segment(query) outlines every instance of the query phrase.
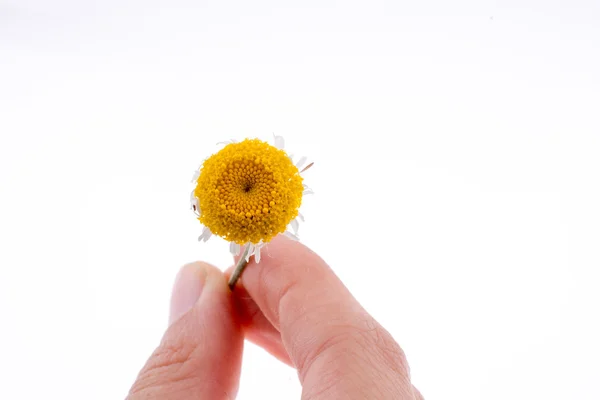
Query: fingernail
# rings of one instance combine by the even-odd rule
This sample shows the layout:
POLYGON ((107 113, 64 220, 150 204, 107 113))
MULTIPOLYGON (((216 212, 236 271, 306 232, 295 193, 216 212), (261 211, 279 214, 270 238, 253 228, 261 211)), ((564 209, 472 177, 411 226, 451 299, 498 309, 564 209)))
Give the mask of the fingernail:
POLYGON ((174 322, 191 309, 198 300, 204 288, 207 274, 204 268, 197 264, 190 264, 183 267, 178 274, 176 278, 172 293, 170 308, 169 325, 174 322))

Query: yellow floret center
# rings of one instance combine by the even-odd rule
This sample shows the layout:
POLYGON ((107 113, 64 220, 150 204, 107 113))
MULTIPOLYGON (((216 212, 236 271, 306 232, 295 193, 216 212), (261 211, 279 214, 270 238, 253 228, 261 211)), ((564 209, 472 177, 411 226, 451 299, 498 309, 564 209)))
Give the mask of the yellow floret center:
POLYGON ((297 168, 285 152, 257 139, 247 139, 241 142, 229 144, 206 160, 202 165, 194 193, 198 201, 200 215, 199 220, 215 234, 238 244, 268 242, 276 235, 285 231, 287 226, 297 215, 302 200, 303 188, 302 179, 297 168))

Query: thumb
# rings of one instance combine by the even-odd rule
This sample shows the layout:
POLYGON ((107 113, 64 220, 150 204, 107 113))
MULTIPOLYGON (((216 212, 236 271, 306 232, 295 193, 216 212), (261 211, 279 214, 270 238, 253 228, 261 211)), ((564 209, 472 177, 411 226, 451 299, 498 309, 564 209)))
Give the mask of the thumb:
POLYGON ((155 399, 231 399, 235 397, 239 382, 243 341, 243 334, 235 316, 233 301, 223 273, 214 267, 204 263, 195 263, 184 266, 178 275, 173 290, 171 305, 170 325, 161 342, 142 369, 126 400, 155 399))

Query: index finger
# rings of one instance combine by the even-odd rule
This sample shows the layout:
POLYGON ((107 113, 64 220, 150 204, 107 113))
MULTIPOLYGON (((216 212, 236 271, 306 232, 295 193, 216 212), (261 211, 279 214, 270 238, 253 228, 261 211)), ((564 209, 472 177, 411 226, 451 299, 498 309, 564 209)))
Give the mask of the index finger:
POLYGON ((251 260, 240 281, 269 321, 280 331, 283 344, 298 372, 305 393, 321 393, 326 398, 338 398, 352 394, 379 394, 394 395, 396 399, 413 398, 408 369, 403 352, 388 332, 373 319, 356 300, 331 269, 320 257, 302 244, 280 236, 269 243, 259 264, 251 260))

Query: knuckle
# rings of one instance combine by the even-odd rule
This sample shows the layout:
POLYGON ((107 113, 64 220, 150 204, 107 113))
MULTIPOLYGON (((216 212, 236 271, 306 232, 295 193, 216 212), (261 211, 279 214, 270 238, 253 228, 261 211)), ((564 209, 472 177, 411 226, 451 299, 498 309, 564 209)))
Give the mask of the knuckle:
POLYGON ((403 350, 390 333, 371 317, 368 315, 361 318, 358 323, 343 324, 331 331, 329 336, 318 345, 306 358, 304 364, 310 364, 323 353, 354 355, 375 366, 386 367, 395 375, 410 379, 409 367, 403 350))
POLYGON ((151 367, 154 369, 158 369, 166 367, 171 368, 175 367, 180 368, 184 366, 190 359, 192 354, 195 350, 195 346, 187 345, 183 342, 165 342, 155 351, 151 359, 151 367))
POLYGON ((383 362, 399 374, 408 378, 410 376, 410 372, 407 360, 403 350, 389 332, 376 321, 369 316, 365 322, 366 329, 358 331, 366 345, 371 349, 371 353, 381 362, 383 362))
POLYGON ((343 391, 362 391, 373 398, 413 398, 408 366, 404 352, 389 332, 368 315, 363 314, 362 317, 345 324, 340 324, 329 330, 329 335, 308 353, 299 367, 301 382, 310 374, 313 379, 317 379, 319 384, 306 393, 306 398, 331 398, 338 397, 343 391))
POLYGON ((338 325, 335 329, 331 329, 328 336, 309 352, 305 356, 298 367, 301 371, 306 370, 319 357, 326 354, 334 358, 353 356, 361 359, 379 369, 383 368, 390 371, 394 375, 410 381, 409 368, 404 351, 394 339, 391 334, 371 317, 368 315, 361 318, 359 323, 354 323, 338 325))

